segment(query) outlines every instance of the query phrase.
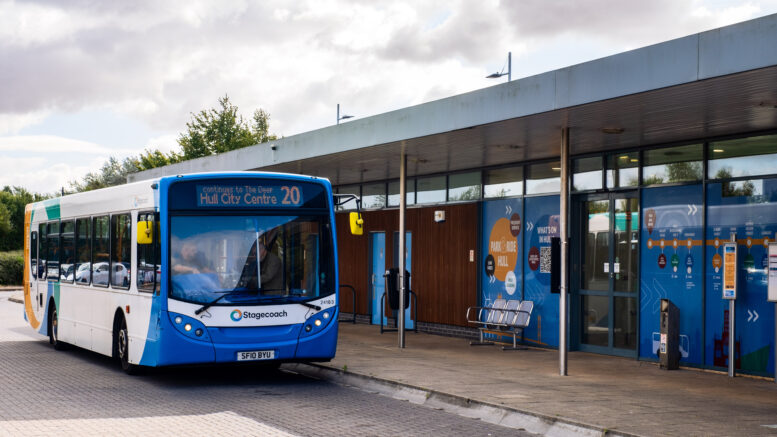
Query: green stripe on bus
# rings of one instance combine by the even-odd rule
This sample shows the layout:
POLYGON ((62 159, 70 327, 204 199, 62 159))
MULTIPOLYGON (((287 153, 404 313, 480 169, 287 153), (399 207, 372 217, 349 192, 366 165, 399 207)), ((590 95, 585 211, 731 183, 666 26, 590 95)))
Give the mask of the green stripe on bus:
POLYGON ((48 220, 55 220, 60 219, 60 201, 59 197, 54 199, 51 199, 44 201, 44 206, 46 210, 48 220))

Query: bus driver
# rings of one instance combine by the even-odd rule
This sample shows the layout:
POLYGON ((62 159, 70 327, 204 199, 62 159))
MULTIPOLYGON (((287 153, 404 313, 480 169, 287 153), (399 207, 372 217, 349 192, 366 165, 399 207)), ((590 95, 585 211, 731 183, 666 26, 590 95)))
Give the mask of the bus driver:
POLYGON ((210 273, 214 270, 211 269, 208 261, 204 254, 197 248, 196 244, 191 242, 187 242, 182 245, 179 256, 174 261, 172 267, 173 274, 191 274, 210 273))

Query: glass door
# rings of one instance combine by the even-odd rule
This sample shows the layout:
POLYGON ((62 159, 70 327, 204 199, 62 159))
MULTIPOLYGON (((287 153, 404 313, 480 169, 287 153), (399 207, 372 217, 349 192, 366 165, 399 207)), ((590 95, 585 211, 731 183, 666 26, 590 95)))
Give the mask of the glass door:
POLYGON ((639 277, 638 273, 639 227, 639 201, 635 193, 609 193, 584 196, 576 200, 577 219, 580 238, 576 240, 576 263, 574 283, 578 300, 578 342, 581 350, 619 355, 636 356, 638 339, 637 334, 638 317, 637 308, 639 277))

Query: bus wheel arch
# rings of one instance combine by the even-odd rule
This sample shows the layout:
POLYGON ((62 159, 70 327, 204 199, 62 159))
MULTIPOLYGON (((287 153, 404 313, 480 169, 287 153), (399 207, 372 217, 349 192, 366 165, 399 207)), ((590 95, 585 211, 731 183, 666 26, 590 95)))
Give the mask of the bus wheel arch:
POLYGON ((113 326, 113 358, 119 361, 123 370, 129 375, 138 374, 139 366, 136 365, 129 362, 129 338, 126 319, 123 312, 120 308, 115 311, 113 326))

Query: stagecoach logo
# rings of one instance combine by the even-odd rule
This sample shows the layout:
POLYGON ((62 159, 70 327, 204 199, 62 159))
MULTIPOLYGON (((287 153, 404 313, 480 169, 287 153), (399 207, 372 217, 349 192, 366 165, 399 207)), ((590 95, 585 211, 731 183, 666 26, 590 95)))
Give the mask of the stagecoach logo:
POLYGON ((288 313, 284 310, 275 312, 247 312, 249 311, 241 312, 238 308, 232 311, 230 316, 233 321, 237 322, 243 319, 254 319, 259 320, 265 318, 280 318, 287 317, 288 313))

